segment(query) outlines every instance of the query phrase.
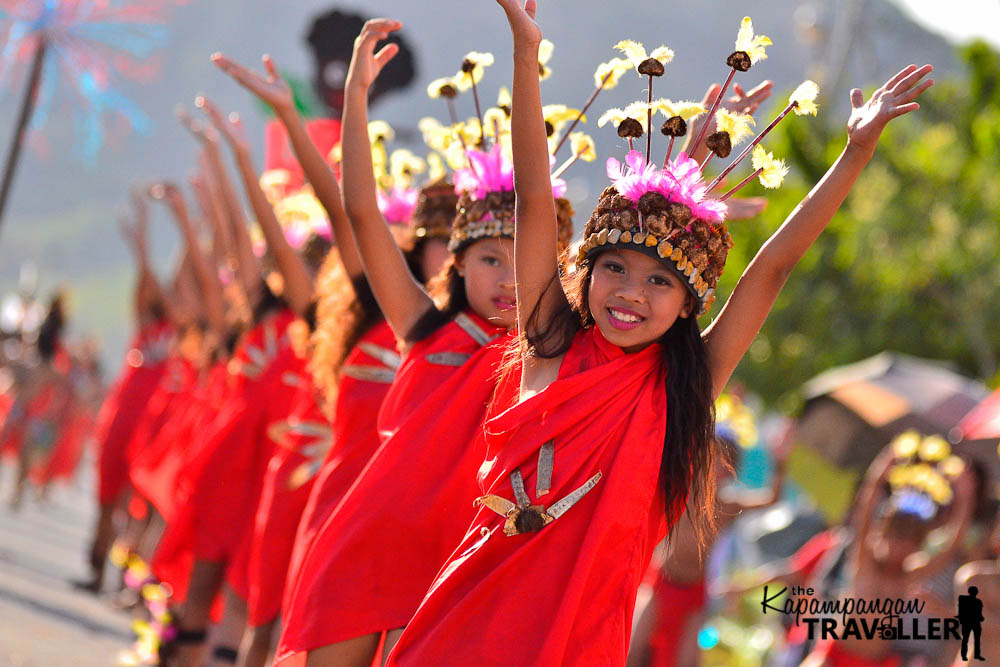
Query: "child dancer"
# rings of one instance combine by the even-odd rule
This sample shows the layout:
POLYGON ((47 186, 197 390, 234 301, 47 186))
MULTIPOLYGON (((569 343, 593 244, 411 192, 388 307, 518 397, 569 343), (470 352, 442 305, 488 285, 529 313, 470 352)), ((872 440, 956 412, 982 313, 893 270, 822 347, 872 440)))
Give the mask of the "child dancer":
MULTIPOLYGON (((393 665, 462 664, 472 656, 478 664, 624 664, 636 591, 655 545, 687 506, 702 540, 714 505, 712 405, 755 336, 791 270, 832 217, 873 152, 887 121, 918 107, 913 100, 931 84, 919 82, 932 68, 906 67, 865 102, 860 90, 852 91, 847 147, 826 176, 757 254, 715 322, 702 333, 695 319, 709 306, 728 251, 724 202, 706 197, 699 166, 682 154, 664 169, 649 165, 650 153, 631 152, 628 169, 608 163, 616 187, 607 189, 586 227, 576 273, 567 295, 557 282, 554 210, 544 194, 548 171, 537 71, 541 32, 534 20, 536 1, 498 0, 508 17, 514 39, 513 134, 517 200, 515 261, 518 322, 522 333, 520 403, 486 423, 487 458, 480 475, 485 494, 477 500, 480 510, 388 659, 393 665)), ((766 38, 754 38, 747 18, 728 66, 745 71, 762 56, 766 38)), ((634 44, 625 44, 639 72, 650 80, 663 73, 667 52, 657 49, 652 58, 634 44)), ((709 137, 714 156, 728 155, 739 118, 709 137)), ((637 117, 625 117, 618 134, 632 141, 645 131, 637 117)), ((783 175, 767 154, 757 156, 762 177, 783 175)), ((671 137, 681 134, 683 118, 677 114, 663 128, 671 137)), ((805 96, 790 107, 807 106, 805 96)))
MULTIPOLYGON (((383 632, 401 628, 407 621, 471 515, 462 497, 475 491, 475 473, 484 453, 470 447, 494 389, 494 377, 504 347, 498 337, 514 324, 511 224, 512 187, 497 163, 491 187, 479 182, 471 169, 456 173, 456 181, 476 182, 462 196, 449 247, 452 252, 438 281, 439 296, 436 304, 409 272, 378 209, 367 125, 367 93, 379 72, 395 53, 395 45, 374 53, 376 43, 401 26, 397 21, 370 20, 357 40, 348 80, 343 142, 345 203, 371 287, 387 320, 406 353, 379 416, 379 431, 388 437, 308 547, 283 609, 285 625, 277 656, 278 663, 307 651, 309 664, 371 665, 383 632)), ((499 144, 491 153, 468 151, 481 167, 501 158, 499 144)), ((570 233, 568 204, 561 202, 561 237, 565 243, 570 233)), ((397 632, 390 632, 385 644, 391 644, 397 632)))
MULTIPOLYGON (((295 107, 291 91, 267 56, 264 61, 269 73, 264 78, 216 53, 212 61, 271 106, 287 131, 294 153, 332 225, 340 253, 330 254, 317 282, 317 329, 310 344, 312 378, 302 377, 300 410, 270 428, 283 444, 271 462, 256 520, 253 551, 250 563, 249 631, 241 651, 244 665, 264 665, 286 580, 295 581, 301 555, 328 514, 335 508, 379 444, 375 426, 378 410, 400 363, 392 331, 384 321, 365 278, 342 203, 339 187, 329 165, 310 140, 295 107), (332 430, 322 413, 332 409, 332 430)), ((452 188, 434 184, 422 190, 415 210, 393 210, 387 217, 396 229, 413 217, 412 240, 407 240, 406 261, 420 281, 440 270, 457 198, 452 188)))
MULTIPOLYGON (((122 228, 136 262, 138 277, 135 293, 135 315, 137 330, 126 354, 125 363, 114 385, 110 390, 97 417, 94 434, 98 447, 98 494, 99 510, 89 555, 90 580, 79 583, 80 587, 95 593, 101 589, 105 562, 114 536, 113 515, 127 486, 128 474, 126 447, 143 413, 144 407, 158 386, 166 367, 165 363, 173 334, 173 327, 169 318, 170 308, 145 257, 145 219, 137 219, 135 227, 122 228)), ((136 204, 137 214, 145 210, 142 204, 136 204)), ((142 196, 132 192, 133 203, 142 196)))

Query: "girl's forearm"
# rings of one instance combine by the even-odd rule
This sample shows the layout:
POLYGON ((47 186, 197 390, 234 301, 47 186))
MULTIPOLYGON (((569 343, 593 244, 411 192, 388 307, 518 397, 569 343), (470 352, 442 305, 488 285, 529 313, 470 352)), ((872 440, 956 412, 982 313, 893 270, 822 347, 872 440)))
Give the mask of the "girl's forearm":
POLYGON ((542 323, 565 301, 562 291, 547 289, 558 270, 558 226, 550 179, 548 142, 542 113, 538 69, 538 45, 515 36, 511 126, 515 196, 515 235, 514 242, 515 288, 519 328, 526 334, 533 334, 527 327, 531 313, 539 312, 542 323), (543 299, 547 302, 538 307, 543 299))
POLYGON ((225 169, 218 146, 210 142, 206 146, 206 153, 216 181, 217 186, 229 225, 229 231, 234 243, 236 254, 236 264, 239 281, 251 304, 256 304, 260 297, 260 267, 254 254, 244 218, 235 189, 225 169))
POLYGON ((349 79, 346 92, 342 131, 344 198, 345 207, 366 276, 386 320, 398 338, 404 339, 418 319, 435 305, 410 272, 407 263, 378 207, 370 144, 367 128, 367 87, 351 83, 349 79))
POLYGON ((199 243, 185 206, 182 204, 174 207, 174 212, 186 242, 189 257, 197 280, 201 288, 204 302, 205 314, 211 328, 221 335, 225 329, 225 314, 222 295, 222 289, 217 276, 201 251, 199 243))
POLYGON ((286 239, 272 207, 260 186, 249 150, 244 146, 234 146, 234 155, 251 205, 266 242, 284 282, 284 296, 290 308, 299 315, 305 314, 309 307, 312 297, 312 279, 303 259, 289 244, 286 239))
POLYGON ((338 246, 339 254, 345 270, 350 277, 355 278, 362 276, 363 269, 351 228, 344 206, 341 190, 333 171, 310 139, 302 122, 295 108, 279 111, 278 116, 285 127, 293 150, 306 178, 310 183, 317 198, 326 211, 331 225, 333 236, 338 246))
POLYGON ((855 148, 849 143, 833 165, 766 243, 760 252, 775 271, 787 276, 805 253, 822 233, 844 201, 859 176, 871 158, 871 154, 855 148))
MULTIPOLYGON (((374 170, 371 155, 371 144, 367 133, 368 117, 367 101, 368 89, 362 86, 349 86, 345 93, 345 104, 342 123, 343 172, 345 209, 350 223, 356 234, 363 228, 377 225, 369 224, 382 217, 377 202, 377 187, 373 176, 374 170)), ((383 223, 377 227, 385 227, 383 223)))
POLYGON ((550 181, 547 138, 541 103, 540 87, 538 83, 538 44, 519 44, 515 40, 511 125, 515 193, 519 201, 524 200, 535 206, 544 205, 555 214, 550 181))

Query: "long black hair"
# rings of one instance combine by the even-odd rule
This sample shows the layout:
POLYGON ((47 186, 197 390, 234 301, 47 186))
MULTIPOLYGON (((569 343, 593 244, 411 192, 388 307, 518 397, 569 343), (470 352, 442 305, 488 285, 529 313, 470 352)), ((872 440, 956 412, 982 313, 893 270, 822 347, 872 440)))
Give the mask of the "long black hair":
POLYGON ((411 344, 424 340, 468 307, 469 303, 465 288, 464 279, 459 273, 456 265, 461 259, 464 251, 460 250, 447 259, 439 274, 430 280, 427 285, 430 294, 438 306, 428 309, 404 336, 405 343, 411 344))
MULTIPOLYGON (((373 327, 385 319, 365 275, 349 276, 344 270, 338 251, 335 247, 329 253, 319 272, 314 303, 315 323, 311 328, 311 353, 309 367, 316 385, 323 393, 330 405, 335 401, 342 368, 348 355, 356 345, 373 327)), ((421 283, 425 282, 420 261, 421 243, 409 248, 403 248, 403 255, 411 272, 421 283)))
MULTIPOLYGON (((713 387, 708 365, 707 352, 696 319, 693 315, 679 318, 657 341, 662 344, 662 363, 666 377, 667 424, 663 445, 659 481, 664 497, 666 514, 671 526, 687 509, 701 547, 707 543, 707 537, 715 528, 716 485, 713 469, 715 457, 713 387)), ((537 304, 529 317, 521 343, 523 352, 541 358, 556 358, 566 353, 577 331, 595 325, 590 310, 588 292, 594 259, 561 283, 555 275, 546 289, 563 287, 569 302, 546 324, 539 324, 539 308, 537 304)))

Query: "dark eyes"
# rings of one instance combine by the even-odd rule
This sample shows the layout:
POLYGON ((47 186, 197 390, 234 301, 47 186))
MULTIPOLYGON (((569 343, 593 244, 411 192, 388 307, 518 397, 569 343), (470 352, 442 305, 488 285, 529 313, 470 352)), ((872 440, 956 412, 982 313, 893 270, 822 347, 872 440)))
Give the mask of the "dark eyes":
POLYGON ((654 284, 664 286, 670 286, 672 283, 670 279, 665 276, 659 275, 655 275, 650 278, 650 281, 654 284))
MULTIPOLYGON (((650 283, 659 286, 671 286, 673 283, 671 278, 665 275, 655 274, 648 278, 650 283)), ((621 264, 612 260, 604 262, 603 267, 607 270, 613 273, 621 274, 625 274, 625 267, 621 264)))
POLYGON ((482 259, 483 262, 490 266, 494 267, 498 267, 502 264, 498 258, 491 256, 484 256, 482 259))

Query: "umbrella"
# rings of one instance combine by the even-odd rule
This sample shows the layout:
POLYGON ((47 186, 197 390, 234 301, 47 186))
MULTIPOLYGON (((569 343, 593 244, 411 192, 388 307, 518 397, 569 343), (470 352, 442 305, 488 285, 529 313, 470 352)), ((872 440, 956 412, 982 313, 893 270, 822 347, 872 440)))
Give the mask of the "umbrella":
POLYGON ((831 522, 842 518, 853 501, 856 485, 864 471, 882 448, 896 435, 908 429, 915 429, 924 434, 948 435, 970 411, 989 394, 985 386, 956 372, 946 364, 891 352, 885 352, 868 359, 824 372, 803 386, 806 403, 796 429, 796 445, 789 462, 789 473, 813 498, 822 499, 820 508, 831 522))

